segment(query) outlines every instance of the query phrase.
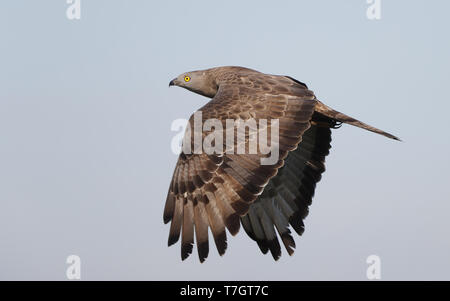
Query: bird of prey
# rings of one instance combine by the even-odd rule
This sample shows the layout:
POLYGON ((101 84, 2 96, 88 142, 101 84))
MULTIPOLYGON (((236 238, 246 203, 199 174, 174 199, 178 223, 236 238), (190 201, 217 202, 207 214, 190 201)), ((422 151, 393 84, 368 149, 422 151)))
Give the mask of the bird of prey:
MULTIPOLYGON (((210 154, 198 152, 180 152, 169 188, 163 215, 164 224, 171 221, 168 246, 178 242, 181 232, 181 259, 186 259, 192 252, 195 235, 200 263, 206 259, 209 253, 208 232, 210 228, 219 254, 223 255, 227 247, 226 228, 232 236, 237 235, 241 224, 248 236, 255 241, 264 255, 270 251, 275 261, 282 255, 279 238, 290 256, 294 253, 295 243, 290 230, 291 226, 299 236, 304 232, 304 220, 308 213, 316 185, 325 169, 325 157, 329 154, 332 130, 345 123, 398 140, 395 136, 368 125, 330 108, 317 99, 312 91, 303 83, 289 76, 271 75, 243 67, 227 66, 183 73, 170 82, 168 86, 178 86, 212 99, 199 110, 202 114, 202 120, 215 119, 225 124, 226 119, 261 119, 278 120, 278 160, 272 164, 262 165, 260 159, 269 155, 260 152, 242 154, 223 151, 210 154)), ((193 139, 185 137, 184 143, 195 145, 193 139)), ((188 125, 192 125, 194 117, 190 117, 188 125)), ((245 142, 250 139, 246 133, 245 142)))

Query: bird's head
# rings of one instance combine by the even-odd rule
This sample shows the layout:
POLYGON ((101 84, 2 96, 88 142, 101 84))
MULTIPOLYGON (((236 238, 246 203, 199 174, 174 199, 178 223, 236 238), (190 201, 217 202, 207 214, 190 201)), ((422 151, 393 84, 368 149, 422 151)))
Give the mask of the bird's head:
POLYGON ((218 90, 218 86, 212 74, 207 70, 202 70, 198 71, 193 71, 184 73, 180 75, 174 79, 170 81, 169 86, 178 86, 189 90, 193 92, 210 98, 214 97, 218 90))

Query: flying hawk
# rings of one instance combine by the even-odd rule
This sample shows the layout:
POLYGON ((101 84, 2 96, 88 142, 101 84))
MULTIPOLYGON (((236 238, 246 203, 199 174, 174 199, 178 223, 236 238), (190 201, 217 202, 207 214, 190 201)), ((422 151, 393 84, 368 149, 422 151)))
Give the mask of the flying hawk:
MULTIPOLYGON (((202 122, 208 119, 218 120, 224 124, 226 119, 255 120, 278 120, 279 138, 278 160, 272 165, 262 165, 260 159, 270 155, 260 152, 239 154, 222 151, 214 154, 181 152, 178 159, 169 188, 163 215, 164 223, 171 222, 168 245, 176 243, 181 235, 181 259, 187 258, 192 252, 195 232, 199 259, 202 263, 209 254, 208 229, 211 231, 219 254, 223 255, 227 247, 226 228, 232 236, 237 235, 241 224, 249 237, 255 241, 265 255, 269 250, 276 261, 281 255, 280 239, 290 256, 294 253, 295 243, 290 231, 290 225, 300 236, 304 230, 303 219, 307 216, 316 185, 325 169, 324 163, 330 149, 331 129, 338 128, 343 122, 398 140, 395 136, 368 125, 332 109, 320 102, 305 84, 288 76, 270 75, 246 68, 230 66, 184 73, 171 81, 168 86, 178 86, 212 99, 197 112, 202 112, 202 122)), ((185 137, 184 143, 195 145, 193 138, 185 137)), ((189 125, 193 123, 194 117, 190 116, 189 125)), ((250 138, 247 134, 244 141, 248 142, 250 138)))

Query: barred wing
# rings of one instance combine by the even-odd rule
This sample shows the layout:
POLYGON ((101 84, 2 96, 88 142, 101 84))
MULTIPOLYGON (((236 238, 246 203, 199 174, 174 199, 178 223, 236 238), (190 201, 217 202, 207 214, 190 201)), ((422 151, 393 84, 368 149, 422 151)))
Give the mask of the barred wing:
POLYGON ((255 154, 228 154, 224 152, 216 154, 180 154, 169 189, 164 212, 164 223, 171 222, 168 244, 171 245, 178 241, 181 233, 181 256, 183 260, 192 253, 195 233, 199 258, 202 263, 209 254, 208 229, 212 232, 217 249, 221 256, 227 248, 226 227, 233 236, 240 230, 240 216, 245 216, 265 187, 283 165, 288 152, 294 150, 301 141, 303 133, 309 128, 316 101, 312 92, 290 80, 284 79, 283 84, 288 86, 280 88, 279 83, 269 84, 269 89, 263 87, 255 88, 239 85, 222 85, 215 97, 201 109, 203 119, 216 118, 224 123, 227 118, 247 120, 253 118, 258 121, 263 119, 279 119, 279 159, 274 165, 260 165, 260 159, 268 156, 259 152, 255 154))
POLYGON ((311 204, 317 182, 321 180, 321 175, 325 170, 325 158, 329 153, 331 138, 330 126, 326 124, 317 124, 313 121, 311 127, 304 133, 303 138, 296 150, 290 152, 285 160, 284 166, 280 168, 276 176, 271 179, 263 192, 250 207, 248 213, 241 218, 242 225, 248 235, 256 241, 261 251, 266 254, 269 249, 275 261, 282 255, 278 236, 291 256, 294 251, 295 242, 289 229, 290 225, 300 236, 304 230, 303 220, 308 214, 308 208, 311 204))

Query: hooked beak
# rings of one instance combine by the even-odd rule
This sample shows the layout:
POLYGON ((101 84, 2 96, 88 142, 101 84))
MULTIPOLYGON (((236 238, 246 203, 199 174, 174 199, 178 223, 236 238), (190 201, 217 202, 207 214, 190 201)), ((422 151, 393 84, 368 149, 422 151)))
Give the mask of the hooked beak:
POLYGON ((174 79, 169 82, 169 87, 172 86, 176 85, 175 84, 175 80, 177 79, 174 79))

